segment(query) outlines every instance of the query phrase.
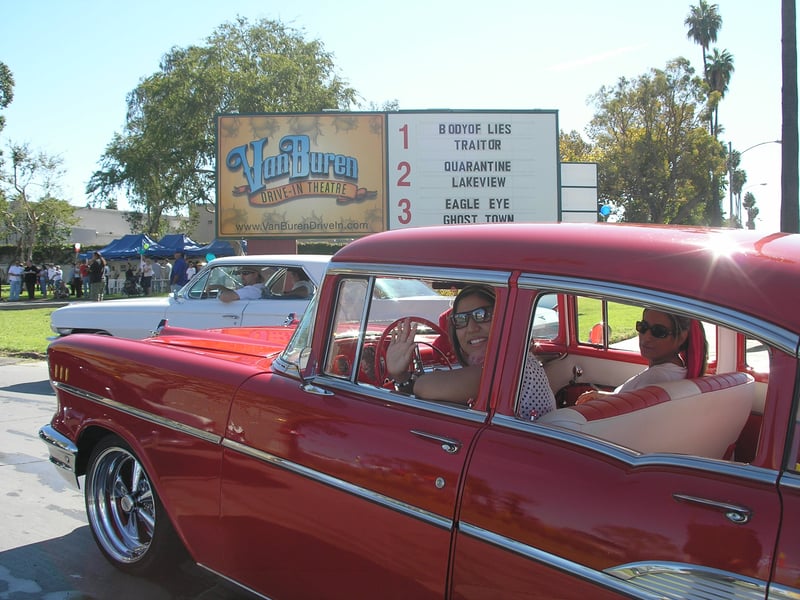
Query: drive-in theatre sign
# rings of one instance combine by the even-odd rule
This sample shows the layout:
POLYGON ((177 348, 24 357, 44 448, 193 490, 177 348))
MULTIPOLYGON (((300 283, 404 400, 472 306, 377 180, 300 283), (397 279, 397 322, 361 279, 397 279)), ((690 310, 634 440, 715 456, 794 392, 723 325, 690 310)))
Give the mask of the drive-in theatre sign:
POLYGON ((221 238, 291 238, 356 237, 388 229, 427 225, 492 222, 558 222, 560 209, 557 112, 553 111, 402 111, 357 113, 219 115, 217 125, 217 236, 221 238))

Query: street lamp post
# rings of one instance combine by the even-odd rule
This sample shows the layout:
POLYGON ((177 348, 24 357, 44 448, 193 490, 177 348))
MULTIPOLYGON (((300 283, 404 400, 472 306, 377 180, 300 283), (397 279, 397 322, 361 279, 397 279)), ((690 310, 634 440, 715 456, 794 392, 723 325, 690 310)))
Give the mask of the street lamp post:
MULTIPOLYGON (((732 223, 734 214, 733 193, 733 152, 732 143, 729 141, 728 168, 729 166, 729 180, 728 184, 729 192, 729 219, 732 223)), ((742 155, 750 150, 763 145, 775 143, 782 144, 782 140, 768 140, 752 145, 738 153, 740 160, 742 155)), ((739 216, 741 219, 741 208, 739 208, 739 216)))

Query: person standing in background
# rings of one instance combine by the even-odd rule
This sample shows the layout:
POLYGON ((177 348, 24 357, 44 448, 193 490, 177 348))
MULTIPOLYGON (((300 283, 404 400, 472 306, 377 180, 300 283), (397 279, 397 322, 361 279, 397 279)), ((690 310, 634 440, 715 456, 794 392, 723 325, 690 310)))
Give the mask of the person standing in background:
POLYGON ((175 261, 172 267, 170 279, 170 288, 173 293, 177 293, 188 281, 186 274, 188 265, 187 264, 182 251, 175 251, 175 261))
POLYGON ((19 300, 22 287, 23 269, 22 261, 13 261, 8 270, 8 274, 10 286, 10 294, 9 301, 17 301, 19 300))
POLYGON ((189 261, 188 264, 187 268, 186 273, 187 282, 193 278, 197 271, 196 264, 194 261, 189 261))
POLYGON ((82 298, 82 280, 80 270, 80 263, 74 263, 71 270, 70 277, 70 287, 72 295, 78 298, 82 298))
POLYGON ((152 260, 149 258, 143 259, 140 266, 141 274, 141 285, 145 296, 149 296, 151 292, 152 281, 154 272, 152 260))
POLYGON ((90 286, 89 269, 88 260, 84 259, 80 265, 80 272, 82 281, 83 295, 88 297, 90 293, 90 286))
POLYGON ((35 266, 29 258, 23 271, 23 277, 26 290, 28 295, 28 299, 31 301, 35 300, 35 295, 37 282, 39 275, 39 268, 35 266))
POLYGON ((43 263, 42 267, 38 271, 39 286, 42 297, 46 297, 47 295, 49 280, 49 269, 47 265, 43 263))
POLYGON ((99 252, 94 252, 92 261, 89 267, 90 295, 93 301, 102 301, 103 299, 105 284, 105 270, 107 266, 106 261, 99 252))

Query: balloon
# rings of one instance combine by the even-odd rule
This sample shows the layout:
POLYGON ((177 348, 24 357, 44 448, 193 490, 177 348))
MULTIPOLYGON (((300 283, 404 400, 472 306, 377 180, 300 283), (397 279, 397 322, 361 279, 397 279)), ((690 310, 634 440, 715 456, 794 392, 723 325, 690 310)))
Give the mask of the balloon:
POLYGON ((206 253, 206 259, 208 263, 216 258, 214 254, 212 253, 208 253, 207 255, 206 253))
POLYGON ((605 217, 609 216, 611 212, 610 206, 604 205, 599 209, 600 214, 605 217))

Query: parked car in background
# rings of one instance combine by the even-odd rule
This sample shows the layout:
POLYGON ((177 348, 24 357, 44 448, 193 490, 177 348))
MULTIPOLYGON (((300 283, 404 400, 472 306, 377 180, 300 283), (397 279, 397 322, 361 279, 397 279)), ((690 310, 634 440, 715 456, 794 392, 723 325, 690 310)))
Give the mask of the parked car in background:
POLYGON ((312 297, 298 298, 284 295, 284 279, 288 268, 303 269, 315 290, 321 281, 330 256, 320 255, 255 255, 219 258, 210 262, 202 269, 177 293, 168 296, 132 298, 100 302, 75 302, 54 311, 51 316, 51 328, 59 337, 78 333, 93 333, 135 339, 149 337, 163 319, 176 326, 197 329, 283 324, 291 314, 298 318, 303 314, 312 297), (234 289, 244 284, 240 272, 244 269, 255 269, 261 271, 264 284, 264 292, 261 299, 223 302, 217 298, 219 284, 234 289))
MULTIPOLYGON (((794 598, 800 596, 800 430, 798 426, 800 321, 796 297, 800 236, 741 230, 602 224, 491 224, 398 230, 367 236, 346 246, 332 258, 320 288, 297 328, 271 327, 200 331, 169 326, 145 341, 75 334, 55 341, 48 347, 49 375, 57 394, 58 410, 40 432, 55 465, 74 483, 83 478, 90 528, 104 556, 118 568, 137 575, 170 568, 182 556, 262 597, 348 599, 645 599, 794 598), (437 370, 468 373, 447 350, 450 315, 421 285, 445 296, 472 285, 490 289, 496 301, 458 314, 461 327, 486 326, 477 339, 486 349, 476 393, 462 404, 422 398, 386 376, 386 348, 407 316, 416 321, 410 368, 418 380, 437 370), (644 308, 693 318, 710 337, 707 373, 576 404, 572 392, 581 385, 610 390, 647 366, 632 339, 644 308), (558 404, 531 418, 523 413, 531 353, 542 365, 558 404), (386 289, 415 289, 421 293, 387 298, 386 289)), ((669 329, 638 325, 643 340, 670 338, 669 329)))

